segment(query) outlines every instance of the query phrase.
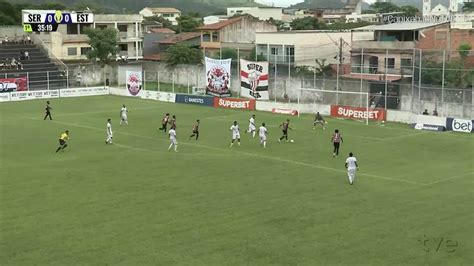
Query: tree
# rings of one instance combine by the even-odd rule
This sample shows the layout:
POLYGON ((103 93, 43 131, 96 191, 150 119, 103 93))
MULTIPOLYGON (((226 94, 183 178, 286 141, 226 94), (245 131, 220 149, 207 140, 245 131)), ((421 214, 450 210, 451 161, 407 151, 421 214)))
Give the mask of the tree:
MULTIPOLYGON (((267 59, 263 54, 263 53, 256 55, 256 49, 254 48, 248 56, 244 57, 243 58, 250 61, 267 61, 267 59)), ((242 56, 241 57, 242 59, 242 56)))
POLYGON ((392 3, 388 2, 375 2, 375 3, 369 6, 370 13, 385 13, 396 12, 400 11, 400 7, 392 3))
POLYGON ((162 24, 160 25, 164 28, 173 28, 173 27, 172 23, 168 20, 160 16, 151 16, 153 17, 148 17, 144 18, 144 23, 153 23, 162 24))
POLYGON ((238 60, 238 54, 236 50, 235 49, 227 48, 223 48, 221 54, 222 52, 222 59, 227 59, 231 58, 233 62, 234 61, 238 60))
POLYGON ((407 17, 414 17, 419 15, 420 11, 414 6, 407 5, 399 8, 399 11, 404 13, 402 14, 407 17))
POLYGON ((202 23, 201 19, 197 19, 189 16, 181 16, 177 18, 178 24, 176 31, 180 33, 183 32, 191 32, 195 31, 197 27, 199 27, 202 23))
POLYGON ((48 2, 36 6, 36 9, 45 10, 66 10, 66 6, 64 4, 57 2, 48 2))
POLYGON ((462 61, 464 62, 465 60, 468 56, 472 47, 470 44, 466 43, 465 44, 461 44, 458 48, 458 51, 462 61))
POLYGON ((103 13, 104 11, 101 6, 97 4, 98 3, 92 0, 80 0, 75 3, 73 7, 73 10, 78 11, 83 11, 88 10, 94 13, 103 13))
POLYGON ((474 12, 474 2, 464 2, 464 6, 463 4, 462 10, 464 13, 473 12, 474 12))
POLYGON ((167 53, 166 62, 168 65, 173 66, 180 64, 197 64, 201 63, 203 58, 201 50, 194 48, 188 46, 183 44, 175 44, 167 49, 167 53))
POLYGON ((115 60, 118 52, 117 35, 117 31, 114 29, 100 29, 86 28, 85 33, 89 38, 89 45, 93 48, 87 53, 87 57, 91 60, 94 60, 98 62, 103 66, 107 65, 111 60, 115 60))
POLYGON ((293 20, 290 24, 291 29, 294 30, 310 30, 323 29, 325 25, 324 23, 319 22, 317 18, 311 17, 306 17, 302 18, 293 20))

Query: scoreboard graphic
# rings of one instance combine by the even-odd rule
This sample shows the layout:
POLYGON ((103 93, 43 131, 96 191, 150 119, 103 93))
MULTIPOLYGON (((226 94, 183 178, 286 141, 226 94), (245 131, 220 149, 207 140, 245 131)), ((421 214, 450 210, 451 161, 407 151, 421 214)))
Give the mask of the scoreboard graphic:
POLYGON ((94 18, 92 13, 79 12, 74 12, 55 10, 22 10, 23 24, 23 28, 25 32, 53 32, 57 31, 58 25, 61 24, 89 24, 93 23, 94 18))

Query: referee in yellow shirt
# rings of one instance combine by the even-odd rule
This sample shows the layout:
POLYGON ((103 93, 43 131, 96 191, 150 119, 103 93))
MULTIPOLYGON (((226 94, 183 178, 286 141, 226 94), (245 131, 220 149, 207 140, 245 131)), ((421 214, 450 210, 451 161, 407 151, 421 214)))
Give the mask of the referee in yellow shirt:
POLYGON ((69 140, 69 132, 67 129, 64 133, 61 133, 59 140, 59 144, 61 145, 57 148, 56 153, 61 150, 63 150, 68 146, 66 142, 66 140, 69 140))

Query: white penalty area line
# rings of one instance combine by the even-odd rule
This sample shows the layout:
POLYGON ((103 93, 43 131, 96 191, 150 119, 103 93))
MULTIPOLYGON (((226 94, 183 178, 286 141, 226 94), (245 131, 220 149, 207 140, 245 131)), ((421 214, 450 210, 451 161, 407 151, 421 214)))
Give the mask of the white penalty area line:
MULTIPOLYGON (((108 110, 89 112, 84 112, 72 113, 58 114, 53 116, 55 117, 59 117, 76 116, 92 114, 96 114, 109 113, 115 112, 119 113, 119 109, 115 110, 108 110)), ((156 106, 150 106, 148 107, 133 108, 131 111, 133 112, 135 110, 146 110, 155 109, 158 107, 156 106)))
MULTIPOLYGON (((251 157, 255 157, 278 161, 298 165, 319 169, 330 171, 334 172, 347 174, 347 171, 339 169, 313 164, 297 161, 282 158, 259 154, 255 154, 246 152, 239 151, 233 148, 231 152, 251 157)), ((359 173, 358 176, 364 176, 383 180, 400 182, 415 185, 422 186, 426 186, 429 184, 409 180, 387 177, 383 176, 364 173, 359 173)), ((73 126, 98 131, 105 131, 105 129, 78 124, 62 122, 55 120, 50 121, 54 123, 70 126, 73 126)), ((184 143, 184 145, 188 145, 220 151, 223 151, 230 155, 233 153, 228 153, 231 150, 209 146, 195 143, 184 143)), ((166 141, 167 143, 167 140, 140 135, 131 133, 121 132, 116 132, 116 134, 120 134, 140 138, 153 140, 166 141)), ((131 146, 121 145, 125 148, 127 148, 131 146)), ((34 120, 40 120, 36 119, 29 118, 27 119, 34 120)), ((136 149, 141 149, 139 148, 133 148, 136 149)), ((218 156, 223 156, 221 155, 215 155, 218 156)))
POLYGON ((428 185, 433 185, 446 182, 452 180, 457 179, 468 176, 474 176, 474 174, 471 172, 467 173, 466 173, 454 176, 448 177, 447 178, 432 182, 427 184, 428 185))

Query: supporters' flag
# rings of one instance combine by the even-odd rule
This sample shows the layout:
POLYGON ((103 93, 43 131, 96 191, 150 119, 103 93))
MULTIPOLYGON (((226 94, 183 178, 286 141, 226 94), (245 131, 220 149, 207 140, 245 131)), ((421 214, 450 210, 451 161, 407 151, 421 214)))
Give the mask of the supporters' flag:
POLYGON ((240 72, 241 78, 241 96, 246 97, 253 98, 259 100, 269 100, 268 85, 268 76, 269 62, 257 62, 249 61, 241 59, 240 64, 241 68, 240 72))
POLYGON ((28 90, 27 86, 28 80, 27 82, 27 77, 23 76, 24 77, 12 78, 0 78, 0 93, 5 92, 21 91, 25 91, 28 90))
POLYGON ((133 96, 137 96, 142 88, 142 72, 140 71, 128 71, 127 69, 126 74, 126 86, 128 90, 129 93, 133 96))
POLYGON ((206 71, 206 94, 211 95, 218 97, 230 97, 231 95, 230 87, 231 69, 231 59, 218 60, 205 57, 206 71))

